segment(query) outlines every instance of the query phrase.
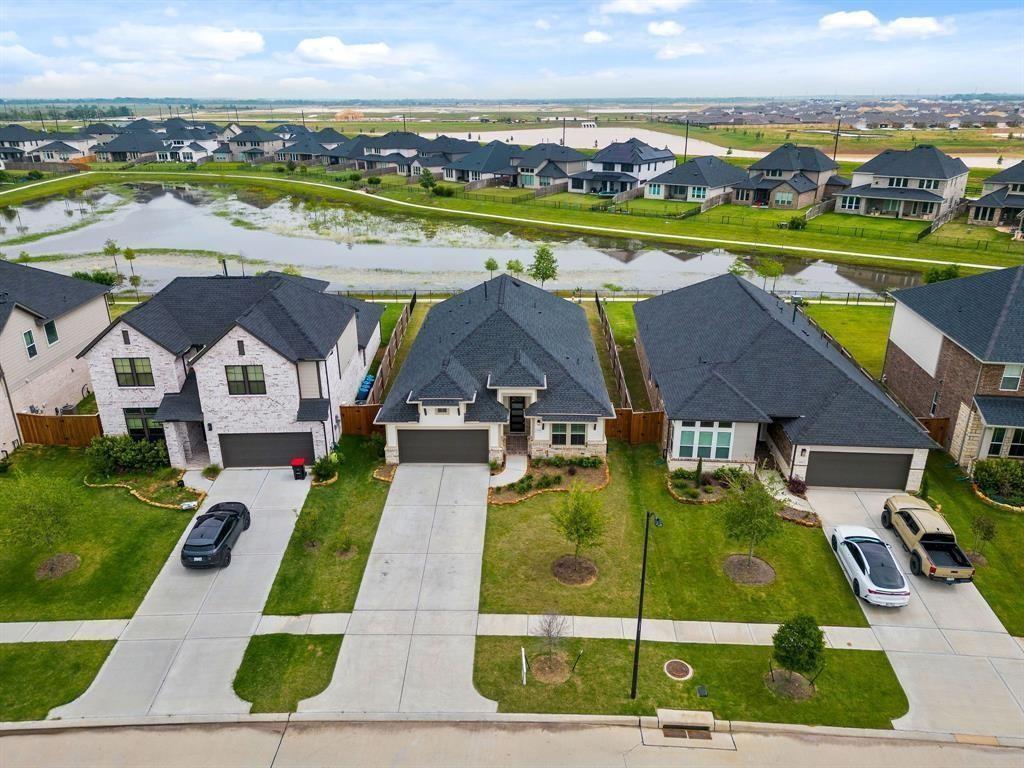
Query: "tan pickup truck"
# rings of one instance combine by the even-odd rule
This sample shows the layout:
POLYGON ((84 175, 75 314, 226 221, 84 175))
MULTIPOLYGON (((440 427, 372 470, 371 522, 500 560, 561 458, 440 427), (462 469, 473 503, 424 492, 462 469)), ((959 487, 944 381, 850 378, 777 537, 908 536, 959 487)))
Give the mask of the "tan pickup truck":
POLYGON ((957 543, 955 534, 945 519, 921 499, 905 494, 896 494, 887 499, 882 514, 882 526, 894 531, 904 547, 910 554, 910 568, 912 573, 952 584, 972 581, 975 570, 969 559, 957 543))

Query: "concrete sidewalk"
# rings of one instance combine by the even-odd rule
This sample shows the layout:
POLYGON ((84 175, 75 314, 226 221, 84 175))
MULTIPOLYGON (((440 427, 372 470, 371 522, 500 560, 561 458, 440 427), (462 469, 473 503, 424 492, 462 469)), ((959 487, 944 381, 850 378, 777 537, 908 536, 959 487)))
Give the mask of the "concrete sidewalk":
POLYGON ((495 712, 497 704, 478 695, 472 681, 489 472, 487 466, 403 464, 396 471, 351 616, 331 683, 320 695, 300 702, 299 712, 416 712, 449 713, 495 712))

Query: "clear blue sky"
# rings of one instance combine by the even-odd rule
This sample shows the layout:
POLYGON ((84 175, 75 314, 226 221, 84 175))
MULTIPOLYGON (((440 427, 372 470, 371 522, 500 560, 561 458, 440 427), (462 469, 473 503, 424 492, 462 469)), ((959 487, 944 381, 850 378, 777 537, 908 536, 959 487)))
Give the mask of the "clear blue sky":
POLYGON ((1024 92, 1024 1, 1010 0, 797 2, 793 0, 561 0, 545 2, 501 2, 497 0, 314 2, 111 0, 24 2, 5 0, 0 11, 0 95, 9 98, 152 96, 339 99, 474 98, 729 97, 743 95, 778 97, 842 94, 937 93, 988 91, 1024 92))

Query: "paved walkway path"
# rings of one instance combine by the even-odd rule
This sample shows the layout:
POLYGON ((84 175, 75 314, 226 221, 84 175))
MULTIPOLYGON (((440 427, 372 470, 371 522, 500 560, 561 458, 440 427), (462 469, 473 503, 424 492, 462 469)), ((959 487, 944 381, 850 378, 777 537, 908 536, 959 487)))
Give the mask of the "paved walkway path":
MULTIPOLYGON (((388 198, 360 190, 348 189, 325 183, 247 174, 156 171, 151 174, 165 177, 222 178, 273 183, 281 183, 327 189, 340 193, 383 201, 389 205, 446 214, 546 227, 559 227, 564 229, 627 237, 637 237, 668 241, 704 243, 723 246, 767 248, 790 252, 866 258, 882 261, 944 265, 954 265, 971 268, 996 270, 1006 267, 970 262, 958 262, 916 257, 898 256, 784 244, 667 233, 589 225, 540 219, 535 219, 459 209, 451 209, 388 198)), ((125 172, 109 171, 89 171, 78 175, 79 178, 93 174, 106 175, 125 175, 125 172)), ((0 192, 0 196, 35 184, 0 192)), ((143 172, 129 172, 144 178, 147 174, 143 172)))
POLYGON ((499 474, 491 476, 489 480, 490 487, 495 488, 513 483, 524 477, 528 470, 528 460, 525 454, 507 455, 504 469, 499 474))
POLYGON ((442 713, 496 712, 497 704, 477 694, 472 681, 483 547, 487 508, 488 466, 404 464, 397 468, 352 612, 331 683, 321 694, 299 703, 299 712, 419 712, 442 713))
POLYGON ((290 470, 225 470, 212 487, 203 509, 219 501, 242 501, 250 507, 252 519, 250 529, 242 534, 232 553, 232 563, 227 569, 187 570, 180 563, 180 546, 192 525, 188 526, 132 619, 119 631, 118 641, 91 686, 80 698, 51 711, 50 718, 107 717, 131 717, 161 714, 229 714, 249 712, 251 704, 237 697, 231 684, 256 626, 296 520, 309 488, 309 481, 295 482, 290 470))

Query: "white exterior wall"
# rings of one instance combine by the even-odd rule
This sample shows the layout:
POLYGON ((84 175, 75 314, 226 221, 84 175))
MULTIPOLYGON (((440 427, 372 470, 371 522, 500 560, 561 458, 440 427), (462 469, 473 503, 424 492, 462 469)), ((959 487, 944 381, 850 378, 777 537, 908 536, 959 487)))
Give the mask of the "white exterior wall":
POLYGON ((586 444, 582 446, 568 444, 563 446, 551 444, 551 434, 550 427, 552 423, 564 423, 555 418, 548 420, 544 420, 537 418, 526 418, 530 426, 529 456, 544 456, 560 454, 577 455, 594 455, 605 456, 607 451, 607 441, 605 431, 605 419, 599 419, 595 422, 587 422, 586 444))
MULTIPOLYGON (((731 457, 727 460, 708 458, 703 459, 702 468, 706 471, 712 471, 720 467, 739 465, 753 472, 755 465, 755 454, 760 425, 756 423, 734 422, 731 449, 731 457)), ((672 420, 669 437, 668 464, 670 471, 679 468, 691 470, 696 468, 698 459, 678 458, 678 436, 682 427, 682 420, 672 420)))
POLYGON ((186 376, 183 361, 141 333, 122 322, 115 325, 87 354, 86 358, 104 433, 109 434, 124 434, 127 430, 123 413, 124 408, 157 408, 166 392, 179 392, 186 376), (153 373, 154 387, 118 387, 112 359, 122 357, 149 358, 153 373), (128 330, 130 344, 123 344, 122 330, 128 330))
POLYGON ((896 302, 889 335, 890 341, 895 344, 933 378, 936 374, 943 338, 943 334, 930 323, 922 318, 902 303, 896 302))
MULTIPOLYGON (((333 375, 337 375, 337 382, 332 381, 331 385, 332 409, 337 410, 336 404, 353 403, 359 387, 373 359, 373 355, 367 349, 366 362, 358 347, 357 322, 353 319, 342 334, 335 347, 333 365, 329 366, 333 375)), ((377 345, 379 345, 379 325, 375 336, 377 345)))

